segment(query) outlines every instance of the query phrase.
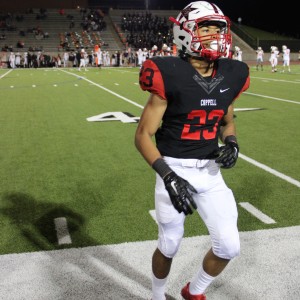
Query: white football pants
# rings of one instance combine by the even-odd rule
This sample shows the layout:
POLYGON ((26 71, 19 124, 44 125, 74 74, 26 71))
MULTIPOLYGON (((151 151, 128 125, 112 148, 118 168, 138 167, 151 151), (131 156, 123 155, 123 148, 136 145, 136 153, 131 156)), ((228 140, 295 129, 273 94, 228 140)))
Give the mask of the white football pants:
MULTIPOLYGON (((220 258, 231 259, 239 254, 240 250, 240 246, 239 235, 237 225, 237 219, 238 215, 236 203, 232 192, 227 186, 224 181, 218 164, 213 160, 181 159, 167 157, 163 158, 175 173, 189 182, 197 190, 197 194, 193 194, 193 198, 197 205, 197 211, 206 225, 211 237, 213 253, 220 258)), ((156 179, 155 194, 155 202, 156 216, 159 228, 158 241, 158 249, 167 257, 173 258, 178 251, 184 232, 184 226, 185 216, 183 212, 179 214, 172 204, 163 181, 157 173, 156 179)))

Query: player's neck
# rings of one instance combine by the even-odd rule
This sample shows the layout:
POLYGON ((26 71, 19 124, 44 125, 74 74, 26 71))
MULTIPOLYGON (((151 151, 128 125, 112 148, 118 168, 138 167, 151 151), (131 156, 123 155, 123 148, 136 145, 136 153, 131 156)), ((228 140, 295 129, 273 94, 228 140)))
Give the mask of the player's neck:
POLYGON ((190 61, 191 65, 197 70, 200 75, 204 77, 212 75, 214 63, 210 63, 204 60, 199 60, 191 58, 190 61))

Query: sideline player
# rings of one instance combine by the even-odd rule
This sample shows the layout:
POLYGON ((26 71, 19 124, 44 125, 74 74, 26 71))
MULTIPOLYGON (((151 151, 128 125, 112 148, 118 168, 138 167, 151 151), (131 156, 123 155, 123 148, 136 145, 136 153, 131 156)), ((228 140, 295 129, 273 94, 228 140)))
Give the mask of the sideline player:
POLYGON ((264 52, 262 48, 263 47, 258 47, 256 51, 256 62, 257 60, 256 69, 258 72, 260 66, 261 70, 262 72, 263 70, 263 62, 264 52))
POLYGON ((140 88, 151 93, 144 109, 135 134, 135 145, 148 164, 156 171, 155 200, 156 217, 158 224, 158 242, 152 258, 152 300, 165 300, 167 281, 173 259, 177 253, 184 234, 185 218, 196 210, 208 229, 212 243, 199 267, 197 274, 181 290, 182 298, 192 300, 206 300, 205 292, 207 288, 224 269, 230 261, 240 253, 240 243, 237 225, 238 212, 233 193, 224 181, 220 168, 228 169, 233 167, 236 163, 239 151, 234 120, 234 102, 249 86, 249 68, 244 62, 227 58, 231 46, 230 21, 215 4, 204 1, 196 1, 186 6, 176 18, 169 18, 173 23, 174 40, 180 57, 166 56, 156 56, 149 59, 143 64, 140 73, 140 88), (155 135, 155 144, 151 139, 155 135), (219 147, 219 140, 224 143, 219 147))
POLYGON ((242 61, 242 50, 237 46, 236 45, 234 49, 235 49, 234 53, 233 58, 234 59, 241 61, 242 61))
POLYGON ((286 67, 287 68, 289 73, 290 71, 291 73, 290 66, 290 49, 285 45, 283 45, 282 48, 283 65, 283 69, 282 72, 285 72, 286 67))
POLYGON ((84 67, 85 71, 87 71, 86 64, 87 66, 88 55, 84 49, 81 49, 80 54, 80 61, 78 69, 80 72, 82 67, 83 69, 84 67))
POLYGON ((270 60, 271 67, 271 71, 273 72, 277 72, 278 59, 279 55, 279 51, 277 47, 275 46, 271 46, 270 51, 271 49, 270 57, 269 62, 270 60))

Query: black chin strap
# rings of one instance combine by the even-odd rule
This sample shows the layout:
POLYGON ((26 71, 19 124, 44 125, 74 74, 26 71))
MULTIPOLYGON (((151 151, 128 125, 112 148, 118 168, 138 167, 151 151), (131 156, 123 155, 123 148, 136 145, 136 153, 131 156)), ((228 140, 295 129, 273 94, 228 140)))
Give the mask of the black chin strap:
POLYGON ((193 56, 189 54, 184 50, 180 50, 178 51, 179 53, 179 57, 186 61, 188 61, 189 58, 191 58, 201 61, 206 60, 202 57, 197 56, 193 56))

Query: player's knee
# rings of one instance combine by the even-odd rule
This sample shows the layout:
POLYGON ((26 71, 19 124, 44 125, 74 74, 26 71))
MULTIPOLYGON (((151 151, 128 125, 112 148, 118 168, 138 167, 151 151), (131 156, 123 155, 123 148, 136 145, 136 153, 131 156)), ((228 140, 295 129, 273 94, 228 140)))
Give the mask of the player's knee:
POLYGON ((159 223, 158 247, 158 248, 164 256, 168 257, 169 258, 173 258, 176 254, 177 253, 184 234, 184 217, 178 217, 176 218, 170 222, 166 223, 159 223))
POLYGON ((240 243, 237 241, 231 241, 229 244, 228 242, 225 249, 225 246, 223 250, 224 252, 224 256, 228 259, 232 259, 237 256, 239 256, 240 252, 240 243))
POLYGON ((213 247, 213 251, 215 255, 221 258, 228 259, 232 259, 240 254, 240 243, 238 235, 234 236, 224 238, 224 237, 220 239, 217 243, 214 243, 213 247))
POLYGON ((159 239, 158 247, 162 254, 167 257, 169 258, 173 258, 176 254, 178 251, 180 243, 182 239, 183 238, 176 238, 178 239, 173 238, 171 239, 159 239))
POLYGON ((158 242, 158 247, 160 251, 161 251, 163 255, 169 258, 173 258, 176 254, 178 251, 183 235, 183 228, 181 229, 177 229, 175 232, 174 230, 160 231, 158 242))

